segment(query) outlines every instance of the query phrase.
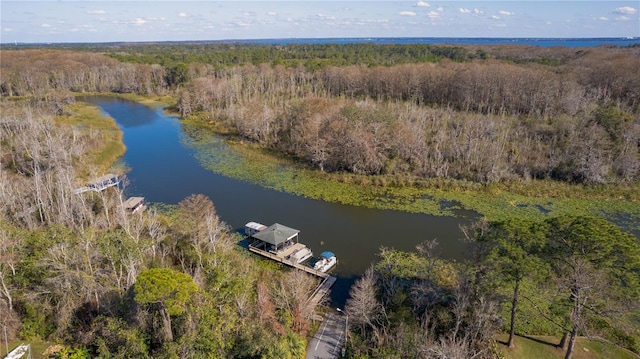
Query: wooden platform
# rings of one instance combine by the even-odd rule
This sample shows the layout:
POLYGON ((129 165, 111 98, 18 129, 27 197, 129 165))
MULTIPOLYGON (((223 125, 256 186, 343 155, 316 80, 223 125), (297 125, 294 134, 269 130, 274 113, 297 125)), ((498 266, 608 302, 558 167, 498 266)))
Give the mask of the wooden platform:
POLYGON ((335 282, 336 282, 337 278, 332 276, 328 276, 318 285, 311 296, 308 300, 308 302, 312 302, 314 306, 317 306, 321 299, 325 297, 328 293, 335 282))
POLYGON ((250 251, 260 255, 282 263, 287 265, 304 271, 310 274, 317 276, 321 278, 326 278, 331 276, 326 273, 316 270, 308 266, 303 264, 299 264, 293 261, 287 260, 286 257, 301 247, 298 248, 294 245, 281 252, 275 253, 268 252, 255 246, 249 245, 249 249, 250 251))
POLYGON ((80 194, 89 191, 100 192, 106 189, 120 184, 121 180, 120 176, 113 174, 108 174, 93 180, 86 186, 74 190, 74 194, 80 194))
POLYGON ((327 295, 337 279, 337 278, 326 273, 314 269, 306 265, 301 264, 285 259, 296 250, 305 246, 301 244, 297 247, 294 245, 278 253, 271 253, 257 247, 249 245, 249 250, 252 252, 306 272, 322 279, 322 280, 308 299, 308 302, 311 302, 315 306, 327 295))

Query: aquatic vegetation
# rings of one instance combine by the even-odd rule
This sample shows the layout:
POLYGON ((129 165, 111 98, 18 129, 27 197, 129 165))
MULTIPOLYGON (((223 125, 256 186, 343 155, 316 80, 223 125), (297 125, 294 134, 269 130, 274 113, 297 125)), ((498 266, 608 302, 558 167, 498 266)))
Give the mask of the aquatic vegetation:
MULTIPOLYGON (((535 196, 517 193, 525 190, 510 191, 506 188, 484 186, 466 181, 443 180, 417 181, 407 178, 361 176, 344 173, 327 173, 307 168, 293 160, 276 155, 254 145, 210 133, 197 126, 183 124, 184 134, 181 140, 188 147, 194 149, 197 158, 205 168, 220 174, 259 185, 266 188, 324 201, 380 209, 387 209, 444 216, 470 216, 477 214, 493 220, 517 217, 538 218, 561 214, 592 215, 613 219, 623 218, 629 229, 636 229, 640 224, 640 206, 637 201, 624 198, 603 200, 594 194, 586 195, 553 195, 554 191, 535 196)), ((570 190, 568 185, 563 191, 570 190)))

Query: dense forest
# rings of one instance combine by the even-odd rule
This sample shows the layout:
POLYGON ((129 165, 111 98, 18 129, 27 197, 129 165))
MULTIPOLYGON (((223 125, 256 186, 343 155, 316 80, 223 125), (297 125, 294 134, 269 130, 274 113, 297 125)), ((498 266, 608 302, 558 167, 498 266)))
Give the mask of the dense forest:
MULTIPOLYGON (((175 357, 304 358, 307 337, 314 325, 307 299, 315 284, 308 276, 253 258, 236 244, 241 238, 221 221, 210 199, 195 194, 174 205, 133 216, 124 209, 122 188, 76 195, 73 190, 103 173, 95 159, 105 152, 107 137, 117 136, 117 129, 94 127, 75 106, 76 93, 107 93, 173 96, 182 115, 256 143, 322 171, 345 171, 364 176, 386 175, 467 180, 483 184, 544 179, 585 185, 635 186, 640 178, 640 53, 639 47, 578 49, 501 46, 496 47, 405 45, 166 45, 151 44, 64 50, 41 49, 22 50, 2 49, 0 89, 0 323, 12 338, 41 338, 61 345, 52 357, 175 357)), ((345 309, 350 319, 348 357, 481 358, 501 357, 494 338, 498 332, 517 334, 557 336, 570 359, 578 336, 601 337, 640 354, 639 298, 640 250, 638 239, 600 218, 561 216, 535 222, 530 220, 480 221, 461 231, 460 237, 472 244, 467 261, 453 262, 438 258, 437 241, 428 239, 413 254, 381 247, 380 258, 353 286, 345 309)))
MULTIPOLYGON (((300 63, 294 67, 264 63, 229 66, 200 61, 213 61, 210 56, 235 54, 234 47, 229 46, 197 56, 198 46, 181 55, 179 63, 175 53, 131 48, 141 54, 119 57, 139 61, 157 61, 169 65, 124 63, 93 53, 58 52, 55 61, 49 51, 6 52, 3 56, 3 77, 0 86, 3 95, 43 95, 52 91, 139 93, 143 94, 175 92, 178 97, 178 109, 183 116, 198 115, 223 123, 241 136, 299 159, 323 171, 348 171, 359 174, 382 174, 461 179, 484 183, 537 179, 550 179, 572 183, 595 184, 637 182, 640 172, 639 143, 640 81, 638 48, 545 49, 530 48, 519 57, 511 47, 488 50, 481 59, 470 55, 478 52, 460 48, 467 56, 444 56, 425 45, 407 46, 398 64, 384 66, 352 65, 344 66, 328 65, 318 69, 300 63), (402 64, 410 59, 423 62, 402 64)), ((249 61, 255 53, 275 51, 272 46, 260 51, 249 46, 241 51, 249 61)), ((323 50, 298 46, 283 49, 299 55, 323 50)), ((350 53, 362 55, 363 49, 353 44, 350 53)), ((337 50, 330 46, 328 56, 337 50)), ((398 48, 382 46, 389 51, 398 48)))

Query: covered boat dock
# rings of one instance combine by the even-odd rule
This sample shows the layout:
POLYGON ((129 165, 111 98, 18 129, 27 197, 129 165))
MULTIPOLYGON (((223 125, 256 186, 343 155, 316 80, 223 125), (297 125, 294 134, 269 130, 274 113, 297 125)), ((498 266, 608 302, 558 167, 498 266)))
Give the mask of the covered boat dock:
POLYGON ((259 223, 253 222, 249 222, 245 227, 245 231, 249 238, 249 250, 257 254, 296 268, 321 278, 325 279, 332 285, 336 279, 328 274, 297 262, 296 254, 307 247, 304 244, 298 243, 299 235, 300 231, 277 223, 251 234, 253 228, 261 228, 259 223))
POLYGON ((277 223, 268 227, 256 222, 250 222, 245 225, 245 233, 248 237, 249 241, 248 249, 252 252, 308 273, 320 278, 320 282, 308 300, 311 303, 315 306, 329 293, 330 289, 336 282, 337 278, 326 273, 303 264, 299 263, 297 254, 307 249, 305 245, 298 242, 300 231, 277 223))
POLYGON ((251 235, 251 238, 255 239, 253 245, 273 254, 280 253, 298 243, 299 230, 295 229, 276 223, 251 235))

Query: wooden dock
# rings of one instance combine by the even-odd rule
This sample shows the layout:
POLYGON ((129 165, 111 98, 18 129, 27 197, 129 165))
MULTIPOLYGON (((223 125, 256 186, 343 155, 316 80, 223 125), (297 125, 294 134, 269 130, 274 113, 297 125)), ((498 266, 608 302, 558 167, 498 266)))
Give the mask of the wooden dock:
POLYGON ((122 180, 119 175, 112 174, 109 174, 93 180, 86 186, 74 190, 74 194, 80 194, 88 191, 101 192, 107 188, 119 185, 122 180))
POLYGON ((288 255, 296 250, 296 246, 293 246, 281 252, 275 253, 271 253, 253 245, 249 245, 249 250, 252 252, 271 259, 284 264, 306 272, 322 279, 318 286, 314 290, 310 297, 308 298, 308 302, 312 303, 316 307, 320 301, 327 295, 337 279, 337 278, 326 273, 312 268, 307 265, 297 263, 294 261, 288 260, 288 255))
POLYGON ((316 288, 313 293, 308 300, 308 302, 312 302, 316 306, 324 296, 328 293, 335 282, 336 282, 337 278, 333 276, 327 276, 316 288))
POLYGON ((273 260, 304 271, 308 273, 324 279, 331 276, 327 273, 316 270, 306 265, 297 263, 293 261, 286 259, 289 254, 295 250, 294 246, 288 250, 281 253, 272 253, 259 248, 249 244, 249 249, 250 251, 273 260))

